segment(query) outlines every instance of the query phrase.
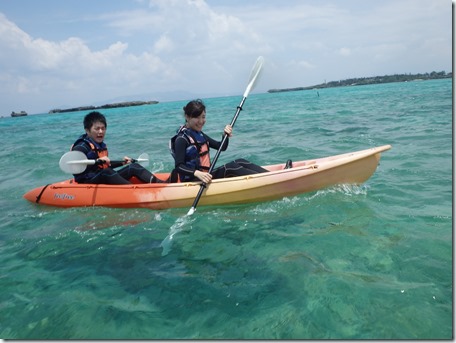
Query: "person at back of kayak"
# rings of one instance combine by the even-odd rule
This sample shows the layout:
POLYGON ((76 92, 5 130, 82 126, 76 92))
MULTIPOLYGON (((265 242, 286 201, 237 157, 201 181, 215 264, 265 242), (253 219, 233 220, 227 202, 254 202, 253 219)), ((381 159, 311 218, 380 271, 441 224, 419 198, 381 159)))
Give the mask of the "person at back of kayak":
POLYGON ((144 183, 149 183, 166 182, 157 178, 144 167, 137 163, 132 163, 132 159, 127 156, 120 162, 111 162, 108 156, 108 149, 104 142, 107 126, 107 122, 105 116, 99 112, 94 111, 85 116, 83 123, 86 133, 80 136, 71 147, 71 150, 83 152, 89 159, 97 160, 96 164, 87 166, 84 172, 78 174, 74 174, 75 181, 79 183, 96 184, 130 184, 130 179, 134 176, 144 183), (127 166, 117 171, 112 169, 123 165, 127 166))
MULTIPOLYGON (((206 107, 202 100, 198 99, 190 101, 183 109, 186 123, 180 127, 175 136, 171 139, 170 144, 171 152, 175 160, 175 166, 181 182, 197 180, 208 183, 213 179, 241 176, 267 172, 267 170, 244 159, 237 159, 213 170, 211 174, 207 173, 210 167, 210 159, 209 152, 210 148, 217 149, 221 147, 222 142, 214 140, 203 132, 202 129, 206 122, 206 107)), ((226 125, 224 129, 224 135, 231 137, 232 133, 232 129, 231 125, 226 125)), ((229 138, 227 138, 221 151, 226 151, 229 142, 229 138)))

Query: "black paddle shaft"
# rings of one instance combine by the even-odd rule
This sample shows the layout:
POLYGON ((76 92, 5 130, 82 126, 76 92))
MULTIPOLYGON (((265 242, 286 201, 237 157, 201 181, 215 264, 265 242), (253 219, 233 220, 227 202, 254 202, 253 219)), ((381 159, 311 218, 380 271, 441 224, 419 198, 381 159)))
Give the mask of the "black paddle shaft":
MULTIPOLYGON (((106 161, 101 159, 97 159, 95 163, 97 165, 101 165, 106 163, 106 161)), ((113 160, 115 161, 110 161, 111 164, 125 164, 125 162, 124 160, 120 161, 119 159, 119 161, 113 160)), ((137 161, 137 159, 131 159, 131 163, 136 163, 137 161)))
MULTIPOLYGON (((228 135, 224 134, 221 144, 212 162, 208 171, 208 174, 212 172, 218 159, 222 149, 228 137, 228 135)), ((232 128, 233 127, 242 109, 242 107, 247 97, 243 97, 230 124, 232 128)), ((203 182, 200 187, 199 191, 193 203, 192 208, 195 209, 201 197, 203 192, 207 185, 203 182)))

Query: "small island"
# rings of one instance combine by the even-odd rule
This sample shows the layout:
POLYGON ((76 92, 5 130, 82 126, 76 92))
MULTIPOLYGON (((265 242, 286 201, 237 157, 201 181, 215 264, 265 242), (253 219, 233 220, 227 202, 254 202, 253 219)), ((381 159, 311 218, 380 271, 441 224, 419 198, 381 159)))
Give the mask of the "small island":
POLYGON ((102 109, 107 109, 124 107, 137 106, 145 105, 158 104, 158 101, 129 101, 127 102, 123 102, 101 105, 103 106, 82 106, 73 108, 63 109, 53 109, 49 111, 50 114, 55 113, 73 112, 78 111, 88 111, 102 109))
POLYGON ((365 85, 385 83, 400 82, 417 81, 437 79, 448 78, 452 78, 452 72, 445 73, 445 71, 437 72, 434 71, 430 73, 420 74, 400 74, 380 76, 359 78, 354 78, 343 80, 337 81, 325 82, 325 83, 307 87, 288 88, 282 89, 271 89, 267 91, 270 93, 306 90, 318 89, 336 87, 348 86, 365 85))

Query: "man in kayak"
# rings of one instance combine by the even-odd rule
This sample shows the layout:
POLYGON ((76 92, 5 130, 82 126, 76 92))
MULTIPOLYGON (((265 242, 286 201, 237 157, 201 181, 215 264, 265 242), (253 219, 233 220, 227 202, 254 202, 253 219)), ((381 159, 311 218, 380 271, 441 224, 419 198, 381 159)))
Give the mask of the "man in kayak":
POLYGON ((83 123, 86 133, 80 136, 73 145, 71 150, 83 152, 89 159, 96 160, 96 164, 87 166, 84 172, 78 174, 74 174, 75 181, 79 183, 98 184, 130 184, 130 179, 134 176, 145 183, 153 183, 166 182, 159 179, 138 163, 132 163, 132 159, 127 156, 120 162, 111 162, 108 156, 108 149, 104 142, 107 126, 107 122, 105 116, 99 112, 94 111, 85 116, 83 123), (127 166, 117 171, 112 169, 123 165, 127 166))
MULTIPOLYGON (((211 138, 201 131, 206 122, 206 108, 202 100, 198 99, 189 102, 183 109, 186 123, 178 130, 176 135, 171 140, 170 144, 171 152, 175 160, 175 167, 182 182, 192 181, 198 179, 205 183, 209 183, 213 179, 255 174, 269 171, 244 159, 237 159, 213 170, 211 174, 207 173, 210 167, 210 161, 209 152, 210 148, 217 149, 221 148, 221 141, 217 141, 211 138)), ((226 125, 224 129, 224 135, 231 137, 232 133, 232 129, 231 125, 226 125)), ((229 139, 226 139, 222 151, 227 150, 229 139)))

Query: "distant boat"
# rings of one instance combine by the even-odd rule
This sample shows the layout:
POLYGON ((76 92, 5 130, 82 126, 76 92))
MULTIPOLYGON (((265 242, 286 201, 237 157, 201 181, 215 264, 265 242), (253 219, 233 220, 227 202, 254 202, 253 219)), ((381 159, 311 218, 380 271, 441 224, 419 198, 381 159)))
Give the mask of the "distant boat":
POLYGON ((15 117, 26 116, 28 115, 27 112, 23 111, 17 112, 12 111, 11 113, 11 117, 15 117))

